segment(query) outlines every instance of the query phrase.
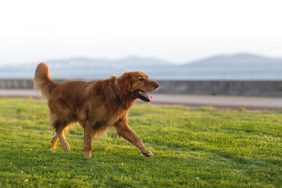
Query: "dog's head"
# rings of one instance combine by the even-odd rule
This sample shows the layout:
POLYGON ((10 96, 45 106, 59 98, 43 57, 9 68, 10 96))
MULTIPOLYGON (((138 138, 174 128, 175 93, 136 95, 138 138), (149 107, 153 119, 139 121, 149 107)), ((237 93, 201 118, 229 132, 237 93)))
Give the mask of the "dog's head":
POLYGON ((141 72, 137 71, 139 72, 127 72, 122 75, 118 78, 118 86, 123 94, 123 96, 126 96, 131 95, 142 100, 146 102, 150 102, 152 99, 152 97, 147 93, 157 89, 159 85, 157 82, 150 80, 148 76, 145 73, 141 72))

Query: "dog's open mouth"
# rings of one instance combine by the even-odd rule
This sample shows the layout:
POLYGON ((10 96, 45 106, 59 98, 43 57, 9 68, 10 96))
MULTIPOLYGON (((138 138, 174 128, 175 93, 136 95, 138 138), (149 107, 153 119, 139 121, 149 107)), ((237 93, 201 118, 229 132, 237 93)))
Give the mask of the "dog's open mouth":
POLYGON ((133 92, 136 97, 146 102, 151 102, 152 100, 152 96, 149 95, 148 92, 139 90, 136 90, 133 92))

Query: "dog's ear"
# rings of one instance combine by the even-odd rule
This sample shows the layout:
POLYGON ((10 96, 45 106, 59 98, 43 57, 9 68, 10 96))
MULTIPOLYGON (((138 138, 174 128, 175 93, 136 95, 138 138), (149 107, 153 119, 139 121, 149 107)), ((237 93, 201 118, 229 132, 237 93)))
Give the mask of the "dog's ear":
POLYGON ((116 84, 120 91, 122 96, 122 98, 127 98, 129 94, 131 87, 131 76, 125 73, 126 74, 124 74, 117 79, 117 84, 116 84))

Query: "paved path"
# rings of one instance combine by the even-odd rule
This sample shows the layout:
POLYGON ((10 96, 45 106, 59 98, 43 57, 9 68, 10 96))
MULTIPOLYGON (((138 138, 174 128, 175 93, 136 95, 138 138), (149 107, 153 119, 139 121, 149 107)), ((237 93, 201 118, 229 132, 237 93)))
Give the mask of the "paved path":
MULTIPOLYGON (((153 96, 153 103, 158 104, 182 105, 192 106, 193 107, 210 106, 226 108, 237 108, 256 109, 260 110, 265 109, 278 110, 282 110, 282 98, 275 97, 277 98, 263 97, 242 97, 220 96, 206 96, 184 95, 171 95, 157 94, 153 96)), ((24 97, 37 98, 41 98, 40 93, 32 90, 0 90, 0 97, 24 97)))
POLYGON ((199 107, 200 106, 209 106, 220 107, 237 108, 256 109, 261 110, 265 109, 282 110, 282 96, 281 98, 275 97, 277 98, 271 97, 254 97, 222 96, 207 96, 185 95, 166 95, 158 94, 160 95, 153 96, 153 100, 155 99, 156 103, 165 104, 177 104, 191 106, 199 107))

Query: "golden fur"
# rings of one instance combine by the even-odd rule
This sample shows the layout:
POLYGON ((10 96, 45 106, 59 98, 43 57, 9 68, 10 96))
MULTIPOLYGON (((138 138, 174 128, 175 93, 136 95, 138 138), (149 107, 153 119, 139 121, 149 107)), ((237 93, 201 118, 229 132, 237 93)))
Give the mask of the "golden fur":
POLYGON ((41 62, 37 67, 35 73, 34 82, 36 87, 41 90, 42 94, 47 98, 50 116, 50 122, 54 129, 54 134, 51 143, 52 149, 56 149, 58 140, 60 141, 62 147, 65 151, 69 151, 70 147, 65 138, 65 133, 70 124, 77 122, 84 128, 84 152, 86 156, 90 157, 92 153, 92 140, 94 136, 104 132, 108 128, 114 126, 117 130, 118 135, 124 138, 137 147, 144 156, 152 156, 152 153, 146 149, 141 138, 133 131, 130 128, 127 121, 127 117, 128 111, 137 97, 134 95, 134 91, 138 90, 147 91, 154 91, 159 86, 156 82, 149 80, 147 75, 142 72, 127 72, 119 77, 112 77, 108 79, 87 82, 85 81, 68 81, 60 83, 54 81, 50 79, 50 72, 47 65, 41 62))

